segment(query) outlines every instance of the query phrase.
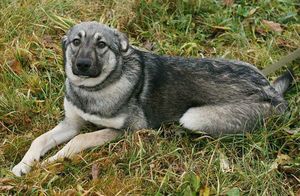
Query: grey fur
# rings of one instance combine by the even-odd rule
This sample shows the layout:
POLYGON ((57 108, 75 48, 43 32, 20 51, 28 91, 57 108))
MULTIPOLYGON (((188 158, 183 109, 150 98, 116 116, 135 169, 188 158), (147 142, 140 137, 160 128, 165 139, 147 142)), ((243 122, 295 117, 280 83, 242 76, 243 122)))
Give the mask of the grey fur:
POLYGON ((276 80, 272 82, 272 86, 274 87, 276 91, 280 93, 282 95, 286 92, 290 85, 293 80, 293 75, 292 70, 289 70, 287 71, 282 75, 276 79, 276 80))
POLYGON ((274 112, 281 113, 287 109, 287 103, 283 98, 281 92, 277 92, 261 72, 254 66, 245 62, 219 59, 173 57, 169 56, 161 56, 136 49, 129 44, 125 35, 110 27, 94 22, 85 22, 76 25, 70 30, 63 42, 65 65, 67 73, 66 88, 66 98, 83 112, 105 118, 111 118, 123 114, 127 117, 121 129, 157 128, 164 122, 179 121, 184 127, 205 132, 212 135, 218 135, 226 133, 237 133, 251 130, 258 124, 259 120, 270 115, 274 112), (76 62, 81 57, 91 59, 93 66, 91 73, 99 71, 99 75, 90 77, 72 76, 76 62), (97 32, 108 46, 100 51, 95 45, 94 36, 97 32), (76 38, 81 31, 85 32, 81 45, 76 49, 72 44, 72 40, 76 38), (199 117, 199 121, 192 119, 187 118, 199 117), (69 67, 73 67, 72 74, 69 67))

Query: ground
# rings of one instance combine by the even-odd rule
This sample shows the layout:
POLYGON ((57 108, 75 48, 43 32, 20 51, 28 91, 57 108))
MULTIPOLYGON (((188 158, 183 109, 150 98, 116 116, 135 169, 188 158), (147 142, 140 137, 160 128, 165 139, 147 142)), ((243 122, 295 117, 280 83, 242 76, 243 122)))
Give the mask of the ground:
MULTIPOLYGON (((271 64, 300 46, 299 4, 298 0, 239 1, 229 0, 217 1, 183 0, 123 0, 115 1, 105 0, 101 1, 83 0, 1 0, 0 5, 0 134, 0 192, 9 195, 17 194, 52 195, 56 194, 85 195, 199 195, 295 195, 300 194, 300 144, 299 115, 300 111, 299 60, 291 64, 295 72, 294 84, 285 96, 289 103, 290 109, 285 115, 266 119, 263 127, 251 133, 213 138, 203 135, 194 135, 176 124, 163 126, 160 130, 141 130, 135 133, 129 133, 110 144, 85 151, 69 160, 63 160, 46 167, 37 164, 31 173, 20 178, 12 175, 9 170, 20 161, 33 139, 56 125, 63 117, 62 103, 64 94, 63 82, 65 77, 63 67, 60 40, 70 26, 80 21, 95 20, 117 28, 128 35, 130 42, 134 45, 145 48, 159 54, 237 59, 252 63, 261 69, 271 64)), ((283 72, 284 68, 269 76, 272 81, 283 72)), ((53 155, 61 146, 49 151, 46 157, 53 155)))

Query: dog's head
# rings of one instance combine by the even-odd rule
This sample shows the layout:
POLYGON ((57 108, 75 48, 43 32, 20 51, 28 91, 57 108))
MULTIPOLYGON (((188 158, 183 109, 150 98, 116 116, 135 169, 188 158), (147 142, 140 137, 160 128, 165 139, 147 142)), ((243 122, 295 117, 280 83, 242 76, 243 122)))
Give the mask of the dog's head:
POLYGON ((122 54, 128 50, 129 46, 128 40, 125 35, 117 30, 96 22, 83 22, 72 27, 68 32, 66 36, 64 36, 62 41, 66 74, 70 82, 78 86, 92 87, 101 83, 115 70, 122 60, 122 54))

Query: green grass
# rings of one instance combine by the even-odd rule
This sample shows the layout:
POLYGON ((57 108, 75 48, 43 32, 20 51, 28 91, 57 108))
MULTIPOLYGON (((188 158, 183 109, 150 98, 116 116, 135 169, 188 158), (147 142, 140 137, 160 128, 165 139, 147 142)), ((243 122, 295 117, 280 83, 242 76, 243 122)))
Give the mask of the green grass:
MULTIPOLYGON (((266 119, 264 127, 252 133, 213 139, 207 136, 191 134, 176 125, 168 125, 159 130, 142 130, 135 133, 129 133, 120 139, 107 145, 91 149, 81 153, 70 160, 66 160, 44 167, 37 166, 26 176, 20 178, 14 177, 9 170, 19 162, 34 138, 52 128, 61 120, 63 115, 62 104, 64 93, 64 74, 60 44, 60 39, 71 25, 80 21, 95 20, 118 28, 129 36, 131 43, 140 47, 153 48, 155 53, 172 55, 218 57, 243 60, 262 68, 274 62, 300 46, 299 4, 297 0, 238 1, 226 7, 221 1, 173 0, 131 0, 127 1, 57 0, 1 0, 0 5, 0 123, 0 193, 9 195, 16 194, 42 194, 47 195, 64 194, 145 195, 207 195, 208 191, 213 195, 295 195, 300 188, 300 125, 299 60, 294 62, 295 84, 286 96, 291 109, 283 116, 266 119), (280 23, 283 30, 282 34, 275 32, 264 25, 262 19, 280 23), (93 179, 91 173, 93 166, 99 169, 98 179, 93 179), (294 130, 299 132, 294 134, 288 133, 294 130), (229 167, 222 165, 225 160, 229 167)), ((281 70, 270 76, 270 81, 280 74, 281 70)), ((50 157, 62 146, 45 155, 50 157)))

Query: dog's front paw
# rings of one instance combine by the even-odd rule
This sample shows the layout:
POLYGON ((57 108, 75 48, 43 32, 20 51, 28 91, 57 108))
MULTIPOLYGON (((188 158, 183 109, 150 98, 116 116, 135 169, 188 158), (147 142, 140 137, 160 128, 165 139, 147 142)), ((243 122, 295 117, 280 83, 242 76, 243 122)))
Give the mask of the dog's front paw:
POLYGON ((13 167, 12 172, 14 175, 19 176, 20 176, 27 173, 31 170, 31 167, 27 164, 23 162, 18 163, 16 166, 13 167))

